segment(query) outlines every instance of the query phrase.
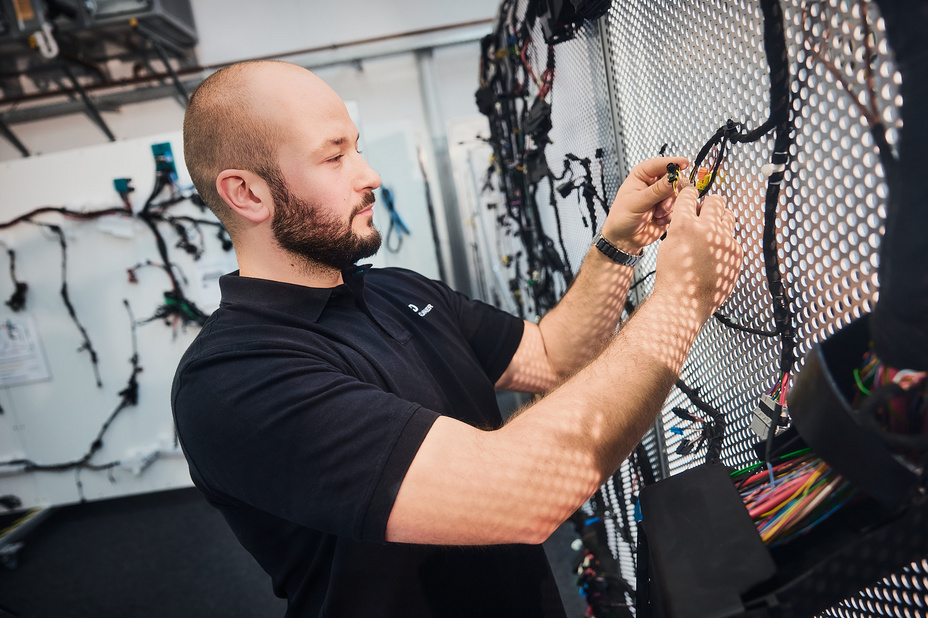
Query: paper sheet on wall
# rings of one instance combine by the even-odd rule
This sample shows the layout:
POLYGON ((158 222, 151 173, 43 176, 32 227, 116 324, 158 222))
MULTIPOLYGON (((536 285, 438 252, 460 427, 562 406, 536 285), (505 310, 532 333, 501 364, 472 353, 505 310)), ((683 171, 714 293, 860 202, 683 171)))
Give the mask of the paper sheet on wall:
POLYGON ((4 387, 31 383, 51 379, 50 368, 36 330, 33 319, 28 316, 18 316, 0 317, 0 387, 4 387))

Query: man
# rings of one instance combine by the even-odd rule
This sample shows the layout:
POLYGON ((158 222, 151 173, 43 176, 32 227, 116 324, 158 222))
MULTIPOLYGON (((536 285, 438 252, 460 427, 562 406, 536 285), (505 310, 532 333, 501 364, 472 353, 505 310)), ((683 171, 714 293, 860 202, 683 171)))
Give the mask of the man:
POLYGON ((261 62, 235 65, 210 76, 192 96, 184 123, 185 159, 198 191, 226 226, 234 242, 240 271, 221 279, 223 301, 179 364, 172 395, 175 419, 193 479, 272 578, 276 594, 288 599, 288 616, 564 616, 540 542, 581 505, 622 462, 647 429, 667 395, 702 324, 727 297, 740 270, 741 250, 732 237, 734 218, 719 197, 706 198, 699 217, 695 190, 685 188, 677 198, 662 172, 673 158, 654 159, 637 166, 622 186, 601 231, 622 263, 668 231, 659 251, 654 293, 614 337, 633 270, 592 247, 570 292, 539 324, 524 322, 408 271, 352 266, 377 250, 381 238, 372 225, 373 192, 381 181, 357 152, 358 133, 339 97, 313 73, 286 63, 261 62), (493 387, 548 394, 502 426, 493 387))

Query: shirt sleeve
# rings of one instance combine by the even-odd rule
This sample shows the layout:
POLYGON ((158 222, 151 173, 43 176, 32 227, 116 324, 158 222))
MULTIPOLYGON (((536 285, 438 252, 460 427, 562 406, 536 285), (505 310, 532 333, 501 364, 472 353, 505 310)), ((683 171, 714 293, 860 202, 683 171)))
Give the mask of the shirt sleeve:
POLYGON ((507 368, 521 341, 524 329, 523 320, 487 303, 473 299, 453 290, 440 281, 433 281, 442 291, 456 312, 462 333, 470 344, 478 360, 484 368, 491 382, 495 383, 507 368))
POLYGON ((405 473, 438 414, 347 375, 324 357, 312 358, 300 351, 269 351, 238 346, 218 351, 185 367, 175 378, 173 401, 178 432, 190 465, 192 480, 209 495, 240 501, 286 520, 324 532, 361 540, 383 540, 386 520, 405 473), (242 366, 255 367, 254 357, 260 358, 260 370, 241 376, 242 366), (245 357, 253 359, 245 365, 240 360, 245 357))

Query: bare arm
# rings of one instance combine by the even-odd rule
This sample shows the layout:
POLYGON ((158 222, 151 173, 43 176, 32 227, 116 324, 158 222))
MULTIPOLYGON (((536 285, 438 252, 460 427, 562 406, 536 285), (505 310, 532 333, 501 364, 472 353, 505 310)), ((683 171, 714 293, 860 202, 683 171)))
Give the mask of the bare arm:
MULTIPOLYGON (((575 280, 560 302, 537 324, 526 322, 522 341, 507 370, 497 383, 498 389, 545 393, 580 369, 599 354, 614 336, 621 316, 633 273, 632 268, 616 264, 595 248, 591 247, 575 280)), ((688 164, 684 158, 668 157, 647 160, 634 167, 617 193, 601 231, 602 235, 615 246, 634 256, 662 235, 670 222, 675 197, 673 189, 666 179, 666 165, 672 162, 684 167, 688 164)))
POLYGON ((707 198, 701 217, 696 216, 696 193, 690 188, 680 195, 681 206, 658 256, 658 273, 654 292, 602 354, 544 398, 495 432, 481 431, 448 417, 439 418, 428 433, 405 477, 387 524, 388 541, 448 544, 480 544, 542 541, 589 497, 603 481, 615 471, 654 419, 703 323, 728 295, 740 270, 741 250, 732 238, 733 216, 719 197, 707 198))

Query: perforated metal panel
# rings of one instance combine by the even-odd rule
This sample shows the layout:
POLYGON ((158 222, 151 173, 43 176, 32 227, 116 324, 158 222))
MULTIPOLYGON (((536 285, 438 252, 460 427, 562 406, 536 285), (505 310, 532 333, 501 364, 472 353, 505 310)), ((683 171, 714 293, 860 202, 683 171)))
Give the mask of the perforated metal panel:
MULTIPOLYGON (((899 124, 898 77, 875 4, 847 1, 783 2, 789 56, 795 130, 790 163, 780 200, 778 228, 779 256, 797 326, 797 354, 806 355, 813 344, 871 309, 879 290, 876 275, 887 193, 878 154, 861 106, 869 105, 867 60, 872 58, 873 92, 879 117, 889 128, 888 139, 894 145, 899 124), (874 38, 866 45, 868 28, 874 38)), ((662 143, 668 143, 670 152, 691 157, 715 130, 729 118, 754 128, 767 118, 769 78, 763 44, 763 20, 758 5, 750 2, 679 2, 657 12, 652 2, 619 1, 608 16, 609 59, 628 161, 637 161, 654 155, 662 143)), ((759 395, 772 386, 777 374, 778 341, 732 331, 716 323, 709 323, 693 349, 682 377, 725 414, 728 428, 722 460, 735 467, 754 461, 750 448, 758 440, 748 426, 759 395)), ((738 216, 738 237, 746 251, 742 278, 723 309, 743 324, 770 330, 772 313, 763 266, 762 244, 764 182, 759 169, 771 159, 769 142, 735 146, 728 155, 717 188, 738 216)), ((923 561, 828 613, 845 616, 922 616, 928 608, 928 579, 923 561)), ((682 437, 667 433, 671 473, 701 462, 706 451, 677 456, 673 450, 682 437)), ((681 393, 672 393, 662 418, 667 427, 689 428, 667 410, 688 403, 681 393)))
MULTIPOLYGON (((787 172, 780 195, 777 226, 780 267, 795 318, 798 370, 814 344, 872 309, 878 295, 877 268, 888 190, 867 118, 872 91, 877 117, 888 127, 888 143, 896 144, 900 123, 898 86, 900 82, 875 3, 852 0, 787 0, 782 3, 790 68, 794 131, 787 172)), ((610 200, 630 165, 657 155, 665 143, 667 153, 691 158, 729 118, 752 129, 768 119, 770 77, 764 50, 764 23, 759 4, 745 0, 615 0, 607 18, 579 30, 575 39, 557 45, 556 75, 551 93, 553 142, 546 150, 549 165, 556 173, 566 152, 589 158, 596 148, 604 148, 606 199, 610 200)), ((761 393, 770 390, 778 376, 779 339, 732 330, 711 320, 695 343, 681 378, 724 415, 726 427, 721 460, 734 468, 753 463, 756 437, 749 425, 761 393)), ((773 312, 765 274, 762 241, 766 181, 760 170, 771 159, 772 137, 730 148, 713 191, 725 197, 738 219, 736 235, 746 251, 742 275, 723 311, 742 325, 772 331, 773 312)), ((831 616, 923 616, 928 614, 928 564, 924 559, 827 612, 831 616)), ((606 526, 625 581, 634 582, 634 555, 620 530, 641 484, 633 465, 626 463, 592 506, 612 514, 606 526)), ((687 396, 674 388, 661 416, 665 433, 644 441, 653 461, 662 449, 671 475, 705 461, 706 447, 681 455, 674 453, 683 438, 694 439, 698 429, 669 412, 673 406, 692 407, 687 396)), ((575 273, 595 229, 577 195, 555 200, 566 253, 575 273)), ((631 301, 636 304, 650 292, 657 250, 649 249, 638 269, 631 301)), ((545 228, 553 231, 556 223, 543 182, 536 195, 545 228)), ((537 50, 545 47, 537 27, 532 36, 537 50)), ((514 16, 523 16, 526 2, 520 2, 514 16)))
MULTIPOLYGON (((855 101, 868 105, 866 60, 871 51, 876 106, 894 144, 899 122, 897 76, 875 4, 831 0, 827 2, 788 2, 784 9, 791 68, 795 132, 787 180, 781 193, 778 240, 783 273, 797 321, 799 356, 807 354, 814 343, 873 308, 878 288, 876 274, 887 192, 879 159, 866 119, 855 101), (872 47, 865 46, 866 19, 873 34, 872 47)), ((660 143, 669 142, 673 153, 692 156, 715 128, 731 118, 754 128, 766 118, 769 81, 763 49, 763 23, 758 6, 750 2, 678 2, 659 19, 650 2, 620 2, 609 16, 610 57, 629 161, 636 161, 653 155, 660 143)), ((683 377, 724 413, 729 427, 723 448, 723 461, 734 466, 750 463, 755 436, 749 427, 751 412, 760 394, 771 387, 776 377, 778 342, 728 330, 710 322, 692 351, 683 377)), ((738 235, 746 253, 742 278, 724 309, 744 324, 770 329, 772 322, 761 248, 763 185, 759 170, 770 158, 769 145, 736 146, 727 157, 719 188, 739 217, 738 235)), ((926 566, 924 560, 827 613, 840 616, 924 616, 928 606, 926 566)), ((670 469, 675 472, 700 462, 704 452, 681 457, 672 453, 680 437, 668 435, 670 469)), ((667 427, 682 425, 668 410, 671 405, 686 405, 686 397, 674 392, 662 417, 667 427)))
MULTIPOLYGON (((834 2, 785 7, 793 89, 795 134, 785 186, 781 193, 778 240, 783 274, 797 319, 799 356, 808 353, 813 343, 869 310, 877 294, 876 269, 886 190, 879 161, 867 124, 830 72, 806 50, 818 44, 856 91, 862 91, 862 32, 853 2, 834 2)), ((654 155, 664 141, 672 153, 691 156, 728 117, 753 128, 766 120, 769 82, 763 48, 763 19, 754 3, 718 2, 680 2, 665 14, 669 19, 657 19, 651 2, 621 2, 611 11, 609 25, 610 52, 628 159, 634 162, 654 155)), ((778 341, 732 331, 710 322, 693 351, 684 375, 727 415, 729 430, 723 454, 726 463, 737 465, 751 462, 748 450, 754 438, 748 427, 748 415, 761 393, 774 385, 778 341)), ((764 180, 759 170, 771 157, 768 143, 736 145, 727 156, 717 189, 738 215, 738 238, 746 252, 742 277, 724 310, 745 325, 772 329, 770 301, 763 269, 762 234, 764 180)), ((871 8, 879 51, 874 62, 879 107, 890 126, 898 120, 893 67, 871 8)), ((697 453, 688 457, 671 457, 671 471, 681 470, 700 460, 697 453)), ((669 426, 678 420, 665 415, 669 426)))

